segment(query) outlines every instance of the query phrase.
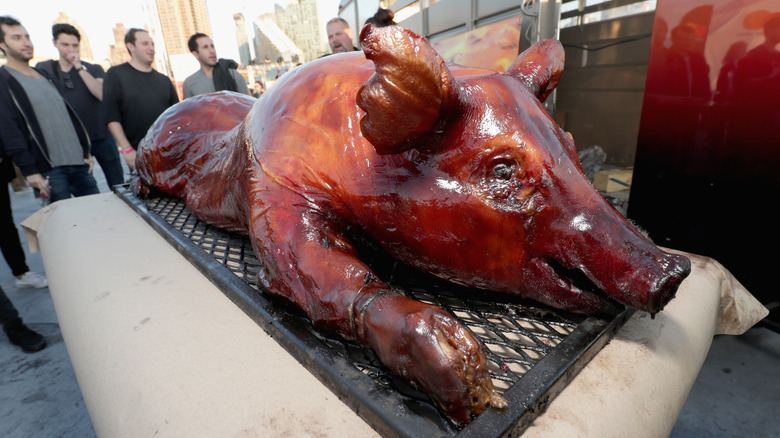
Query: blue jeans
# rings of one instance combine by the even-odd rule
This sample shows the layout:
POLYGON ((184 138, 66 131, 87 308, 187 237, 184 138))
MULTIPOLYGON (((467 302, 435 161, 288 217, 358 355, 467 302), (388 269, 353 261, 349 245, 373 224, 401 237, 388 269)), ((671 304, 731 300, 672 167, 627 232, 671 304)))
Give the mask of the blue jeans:
POLYGON ((42 173, 44 178, 49 177, 50 190, 50 200, 52 203, 63 199, 68 199, 72 196, 82 196, 96 194, 100 193, 97 184, 92 174, 88 173, 89 165, 85 164, 82 165, 58 166, 47 172, 42 173))
POLYGON ((116 185, 124 184, 124 173, 121 158, 117 149, 116 141, 111 137, 101 140, 91 142, 91 153, 97 160, 104 174, 107 183, 110 189, 116 185))

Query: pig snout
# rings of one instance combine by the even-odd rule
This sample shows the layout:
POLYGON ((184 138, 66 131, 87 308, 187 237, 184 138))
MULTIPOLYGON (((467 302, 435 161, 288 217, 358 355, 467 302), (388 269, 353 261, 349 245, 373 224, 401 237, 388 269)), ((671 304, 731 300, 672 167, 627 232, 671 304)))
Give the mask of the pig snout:
POLYGON ((691 262, 687 257, 662 251, 658 249, 659 253, 649 257, 649 261, 643 269, 636 269, 628 272, 629 278, 620 292, 625 299, 624 304, 644 310, 652 314, 659 313, 674 296, 681 283, 689 274, 691 270, 691 262))
MULTIPOLYGON (((549 222, 549 227, 536 229, 534 274, 538 279, 537 286, 544 286, 556 302, 572 302, 573 298, 586 304, 577 303, 581 309, 574 308, 575 312, 585 310, 589 307, 609 311, 610 302, 644 310, 652 314, 658 313, 674 296, 681 283, 691 271, 691 263, 687 257, 666 252, 657 246, 594 190, 591 196, 580 196, 584 203, 568 202, 566 208, 560 208, 549 222)), ((537 224, 545 222, 540 219, 537 224)))
POLYGON ((689 275, 691 268, 690 261, 687 257, 666 252, 658 247, 615 211, 607 214, 611 218, 601 221, 601 225, 582 236, 570 247, 568 255, 563 256, 563 264, 582 273, 596 288, 621 304, 647 311, 652 314, 658 313, 674 296, 680 284, 689 275))

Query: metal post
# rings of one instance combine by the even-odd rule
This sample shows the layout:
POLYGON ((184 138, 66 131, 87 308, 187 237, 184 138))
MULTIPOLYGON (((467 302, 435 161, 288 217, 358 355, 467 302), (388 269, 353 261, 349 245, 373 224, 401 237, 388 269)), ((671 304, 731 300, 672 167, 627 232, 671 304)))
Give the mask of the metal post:
MULTIPOLYGON (((534 44, 542 40, 559 37, 560 10, 561 0, 523 0, 522 7, 523 18, 521 27, 520 48, 519 46, 520 53, 534 44)), ((544 106, 551 115, 555 116, 555 104, 557 92, 554 90, 546 100, 544 106)))
POLYGON ((538 41, 551 38, 559 38, 560 7, 561 5, 561 0, 538 0, 539 6, 537 20, 538 41))

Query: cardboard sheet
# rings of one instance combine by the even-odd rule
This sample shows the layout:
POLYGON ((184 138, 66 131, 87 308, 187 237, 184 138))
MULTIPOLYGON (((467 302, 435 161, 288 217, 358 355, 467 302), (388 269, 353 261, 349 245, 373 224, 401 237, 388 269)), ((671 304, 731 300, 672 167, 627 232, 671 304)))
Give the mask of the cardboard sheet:
MULTIPOLYGON (((239 309, 115 195, 109 193, 54 203, 23 222, 31 248, 40 248, 62 332, 92 421, 99 436, 339 436, 377 437, 376 433, 239 309)), ((674 300, 654 319, 638 311, 523 435, 527 437, 618 436, 668 436, 703 362, 715 334, 741 334, 769 313, 719 263, 709 258, 691 255, 693 274, 683 282, 674 300)))

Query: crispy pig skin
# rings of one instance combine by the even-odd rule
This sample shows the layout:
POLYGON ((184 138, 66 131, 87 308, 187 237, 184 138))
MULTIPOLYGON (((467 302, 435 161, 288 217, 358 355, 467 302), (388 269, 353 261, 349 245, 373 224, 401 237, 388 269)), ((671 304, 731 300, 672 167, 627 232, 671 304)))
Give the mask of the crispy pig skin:
POLYGON ((465 424, 489 406, 501 408, 506 402, 492 384, 483 345, 469 330, 441 308, 412 300, 384 284, 358 256, 354 236, 364 236, 399 261, 453 283, 527 297, 564 310, 587 313, 613 313, 628 305, 657 314, 690 271, 689 259, 662 251, 639 232, 599 195, 583 174, 571 136, 561 130, 540 104, 556 86, 563 69, 563 49, 556 40, 543 41, 523 53, 504 73, 446 64, 423 38, 398 27, 375 28, 369 25, 360 34, 364 52, 334 55, 305 64, 285 74, 259 101, 227 91, 199 96, 178 103, 160 117, 141 144, 137 161, 140 179, 135 188, 142 193, 153 188, 182 198, 200 220, 249 236, 261 265, 257 283, 301 308, 319 329, 330 331, 374 350, 385 365, 433 400, 456 424, 465 424))

